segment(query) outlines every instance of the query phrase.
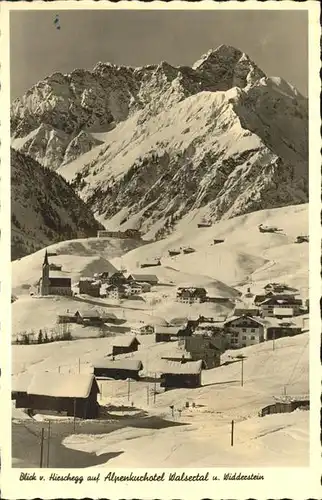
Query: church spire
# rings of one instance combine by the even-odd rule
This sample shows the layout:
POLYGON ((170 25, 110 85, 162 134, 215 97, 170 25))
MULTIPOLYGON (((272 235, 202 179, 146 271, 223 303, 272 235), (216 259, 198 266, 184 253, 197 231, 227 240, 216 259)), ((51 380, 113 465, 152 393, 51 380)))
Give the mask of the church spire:
POLYGON ((48 258, 48 254, 46 249, 44 260, 43 265, 49 265, 48 258))

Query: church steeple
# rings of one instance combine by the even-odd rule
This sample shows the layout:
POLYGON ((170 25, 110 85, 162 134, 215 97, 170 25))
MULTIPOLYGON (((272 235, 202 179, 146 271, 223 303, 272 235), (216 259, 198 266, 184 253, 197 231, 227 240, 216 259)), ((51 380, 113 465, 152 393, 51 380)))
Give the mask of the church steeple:
POLYGON ((45 254, 43 265, 43 266, 48 265, 49 265, 48 258, 47 248, 45 254))
POLYGON ((42 268, 41 290, 41 295, 48 295, 49 293, 50 282, 49 275, 50 265, 49 267, 48 255, 47 250, 46 250, 42 268))

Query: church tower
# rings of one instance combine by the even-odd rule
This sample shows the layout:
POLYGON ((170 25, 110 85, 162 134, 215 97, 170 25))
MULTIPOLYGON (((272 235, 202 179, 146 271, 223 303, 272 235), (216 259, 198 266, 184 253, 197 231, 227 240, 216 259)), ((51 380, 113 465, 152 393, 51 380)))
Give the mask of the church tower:
POLYGON ((42 268, 42 272, 41 289, 41 295, 49 295, 50 282, 49 275, 50 266, 49 266, 47 250, 46 251, 42 268))

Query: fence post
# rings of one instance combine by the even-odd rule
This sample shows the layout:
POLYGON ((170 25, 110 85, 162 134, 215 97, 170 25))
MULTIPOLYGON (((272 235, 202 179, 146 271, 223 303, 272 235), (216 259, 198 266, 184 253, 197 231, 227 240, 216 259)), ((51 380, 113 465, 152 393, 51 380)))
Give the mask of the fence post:
POLYGON ((41 431, 41 435, 40 452, 40 468, 44 467, 43 466, 43 452, 44 436, 44 428, 42 428, 41 431))
POLYGON ((234 420, 232 420, 231 423, 231 446, 235 445, 234 444, 234 420))

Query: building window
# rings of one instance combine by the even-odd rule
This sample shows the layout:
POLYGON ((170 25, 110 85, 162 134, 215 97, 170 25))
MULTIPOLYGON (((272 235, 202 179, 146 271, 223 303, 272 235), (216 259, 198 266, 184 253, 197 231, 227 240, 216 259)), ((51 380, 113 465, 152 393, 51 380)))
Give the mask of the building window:
POLYGON ((245 340, 246 340, 246 336, 243 336, 242 339, 245 340))
POLYGON ((245 332, 246 332, 246 328, 243 328, 242 331, 245 332))
POLYGON ((254 333, 255 331, 255 329, 251 329, 251 332, 254 333))
POLYGON ((251 340, 255 340, 255 336, 251 336, 251 340))

